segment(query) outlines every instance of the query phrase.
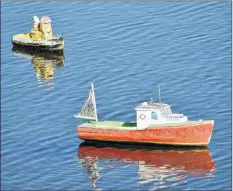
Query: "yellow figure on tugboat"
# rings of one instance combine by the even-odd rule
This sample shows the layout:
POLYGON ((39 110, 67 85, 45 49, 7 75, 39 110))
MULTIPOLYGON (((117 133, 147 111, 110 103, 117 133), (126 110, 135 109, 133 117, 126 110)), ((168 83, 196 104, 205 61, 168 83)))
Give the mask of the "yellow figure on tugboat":
POLYGON ((44 16, 44 18, 43 16, 40 22, 40 32, 41 30, 43 34, 43 38, 46 40, 48 40, 52 39, 53 35, 52 37, 52 31, 51 20, 48 16, 44 16))
POLYGON ((29 35, 32 40, 41 40, 43 39, 43 35, 41 31, 39 30, 40 22, 39 18, 36 16, 34 16, 33 19, 33 27, 29 35))

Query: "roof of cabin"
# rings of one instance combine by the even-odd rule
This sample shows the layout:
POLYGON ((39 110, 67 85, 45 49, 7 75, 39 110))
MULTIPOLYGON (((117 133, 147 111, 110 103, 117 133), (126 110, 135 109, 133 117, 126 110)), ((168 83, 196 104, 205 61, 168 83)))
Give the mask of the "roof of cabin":
POLYGON ((51 20, 48 16, 44 16, 42 17, 40 22, 43 23, 51 23, 51 20))
POLYGON ((135 108, 136 110, 139 109, 161 109, 167 107, 168 107, 172 106, 164 103, 154 103, 144 102, 135 108))

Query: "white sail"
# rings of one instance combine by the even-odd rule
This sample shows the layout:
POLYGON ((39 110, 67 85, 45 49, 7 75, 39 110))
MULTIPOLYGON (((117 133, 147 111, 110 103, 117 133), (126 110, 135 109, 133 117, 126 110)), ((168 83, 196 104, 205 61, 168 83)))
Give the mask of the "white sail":
POLYGON ((79 113, 74 116, 74 117, 82 119, 87 119, 94 120, 98 121, 96 105, 95 97, 94 86, 92 82, 91 87, 88 98, 84 105, 79 113))

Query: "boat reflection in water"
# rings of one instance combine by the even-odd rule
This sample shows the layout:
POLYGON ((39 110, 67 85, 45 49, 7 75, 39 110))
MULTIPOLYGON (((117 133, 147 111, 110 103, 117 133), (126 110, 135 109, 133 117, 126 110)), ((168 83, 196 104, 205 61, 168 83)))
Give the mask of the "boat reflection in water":
POLYGON ((41 52, 34 50, 20 48, 14 47, 13 46, 12 50, 14 54, 15 55, 19 56, 23 56, 27 58, 33 65, 37 79, 39 86, 44 86, 44 85, 48 86, 48 90, 50 90, 54 85, 55 84, 53 80, 54 78, 54 74, 55 68, 59 68, 64 66, 64 57, 63 53, 61 54, 51 53, 45 52, 41 52))
POLYGON ((78 154, 80 165, 86 169, 86 173, 89 179, 91 180, 93 188, 96 188, 96 181, 100 178, 101 170, 99 169, 117 168, 123 165, 127 165, 127 167, 122 169, 126 172, 120 173, 126 175, 120 179, 128 178, 127 168, 129 164, 137 165, 138 176, 137 185, 140 185, 149 183, 153 183, 152 189, 168 188, 168 187, 187 183, 190 177, 197 177, 208 178, 213 177, 215 170, 215 164, 209 151, 207 148, 196 148, 176 147, 148 146, 113 144, 107 143, 83 142, 78 149, 78 154))

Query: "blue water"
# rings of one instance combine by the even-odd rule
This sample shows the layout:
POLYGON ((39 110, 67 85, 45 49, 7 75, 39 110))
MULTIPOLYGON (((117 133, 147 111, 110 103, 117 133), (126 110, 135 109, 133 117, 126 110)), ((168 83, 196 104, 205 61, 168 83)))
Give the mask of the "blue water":
MULTIPOLYGON (((188 190, 222 190, 231 189, 232 176, 232 150, 231 87, 232 83, 231 48, 231 2, 13 2, 3 2, 1 9, 2 13, 1 44, 1 190, 8 190, 122 190, 154 190, 163 188, 171 190, 175 189, 188 190), (134 108, 143 101, 158 98, 157 87, 161 86, 162 101, 172 105, 173 111, 183 113, 191 119, 215 119, 215 124, 212 138, 207 150, 213 159, 206 161, 191 161, 196 165, 215 163, 207 171, 208 176, 201 174, 194 175, 199 169, 188 169, 181 175, 169 167, 170 163, 162 167, 157 166, 158 158, 149 158, 154 165, 147 164, 147 159, 128 159, 120 156, 121 148, 117 150, 117 157, 112 159, 111 154, 105 153, 109 158, 101 160, 99 155, 81 158, 78 152, 82 141, 76 137, 76 126, 80 124, 73 116, 81 107, 87 97, 91 82, 94 82, 97 103, 98 115, 101 120, 110 120, 135 121, 135 113, 134 108), (11 37, 15 34, 31 31, 33 15, 41 16, 49 15, 52 20, 53 32, 63 35, 65 42, 64 57, 46 58, 40 55, 17 51, 12 51, 11 37), (141 181, 140 171, 141 167, 146 167, 155 172, 144 171, 148 176, 145 182, 141 181), (157 168, 166 170, 166 172, 156 171, 157 168), (89 164, 88 160, 96 160, 89 164)), ((163 149, 156 147, 152 149, 161 151, 164 157, 163 149)))

